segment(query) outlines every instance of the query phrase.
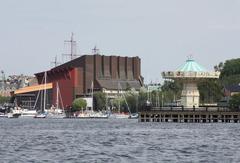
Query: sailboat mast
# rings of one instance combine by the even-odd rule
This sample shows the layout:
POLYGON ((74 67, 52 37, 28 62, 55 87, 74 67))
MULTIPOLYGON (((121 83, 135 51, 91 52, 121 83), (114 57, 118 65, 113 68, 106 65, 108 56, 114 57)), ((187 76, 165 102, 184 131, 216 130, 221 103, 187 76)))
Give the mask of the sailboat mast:
POLYGON ((93 87, 93 82, 92 80, 91 87, 91 92, 92 100, 92 104, 91 111, 93 112, 94 103, 93 98, 93 89, 94 85, 93 87))
POLYGON ((43 111, 45 111, 46 107, 46 85, 47 79, 46 81, 47 77, 47 72, 45 72, 44 75, 44 104, 43 111))
POLYGON ((119 86, 120 88, 120 83, 118 81, 118 111, 120 114, 120 91, 119 88, 120 90, 119 86))
POLYGON ((58 98, 59 94, 59 86, 57 81, 57 90, 56 94, 57 92, 56 99, 56 107, 58 110, 59 106, 59 96, 58 98))

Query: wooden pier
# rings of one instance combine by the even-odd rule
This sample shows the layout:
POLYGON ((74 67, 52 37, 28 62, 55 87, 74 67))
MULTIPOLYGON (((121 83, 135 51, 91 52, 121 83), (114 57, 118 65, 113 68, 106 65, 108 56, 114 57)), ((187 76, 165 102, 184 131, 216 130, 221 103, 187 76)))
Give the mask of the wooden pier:
POLYGON ((240 123, 240 111, 230 111, 229 109, 223 108, 207 108, 209 107, 203 108, 190 108, 192 109, 171 108, 167 107, 169 108, 157 108, 149 110, 142 111, 139 113, 139 117, 138 121, 141 122, 166 122, 187 123, 240 123))

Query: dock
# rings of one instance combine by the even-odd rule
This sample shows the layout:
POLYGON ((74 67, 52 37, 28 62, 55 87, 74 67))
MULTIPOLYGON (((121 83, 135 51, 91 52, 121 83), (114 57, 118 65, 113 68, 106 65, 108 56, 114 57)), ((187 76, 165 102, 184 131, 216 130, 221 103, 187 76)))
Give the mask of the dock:
POLYGON ((169 107, 165 108, 153 108, 139 112, 139 116, 138 121, 141 122, 165 122, 186 123, 240 123, 240 111, 236 110, 230 110, 226 108, 207 108, 209 107, 201 108, 190 108, 186 109, 180 108, 172 108, 169 107))

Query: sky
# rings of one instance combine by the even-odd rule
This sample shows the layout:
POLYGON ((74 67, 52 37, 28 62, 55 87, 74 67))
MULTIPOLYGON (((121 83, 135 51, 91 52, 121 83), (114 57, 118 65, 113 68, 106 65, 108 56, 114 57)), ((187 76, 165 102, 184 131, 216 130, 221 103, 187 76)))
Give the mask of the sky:
POLYGON ((141 71, 146 83, 152 81, 154 82, 161 81, 161 71, 175 70, 184 63, 188 56, 192 55, 197 62, 209 70, 213 70, 213 66, 228 59, 237 58, 240 56, 240 0, 113 0, 24 0, 9 0, 5 1, 1 1, 0 10, 0 70, 4 70, 6 75, 19 74, 33 75, 35 73, 47 70, 53 66, 51 63, 57 55, 59 62, 63 62, 67 59, 61 55, 68 52, 69 46, 64 44, 64 40, 70 39, 72 31, 78 44, 77 51, 79 55, 90 54, 95 45, 100 49, 100 53, 104 55, 137 56, 141 57, 141 71))

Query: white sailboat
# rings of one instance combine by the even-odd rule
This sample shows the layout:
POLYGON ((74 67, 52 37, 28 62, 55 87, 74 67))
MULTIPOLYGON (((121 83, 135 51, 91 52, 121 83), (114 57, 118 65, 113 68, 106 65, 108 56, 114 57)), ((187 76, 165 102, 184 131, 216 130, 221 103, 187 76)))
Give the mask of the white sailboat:
MULTIPOLYGON (((44 99, 43 103, 43 107, 41 107, 40 112, 33 117, 36 118, 46 118, 47 115, 45 111, 46 109, 46 92, 47 94, 46 89, 47 77, 47 73, 45 70, 44 77, 44 93, 43 97, 44 95, 43 99, 44 97, 43 101, 44 99)), ((39 90, 38 96, 36 100, 34 108, 35 108, 35 107, 37 103, 40 92, 39 90)), ((42 101, 41 102, 42 104, 42 101)))
POLYGON ((34 118, 32 117, 36 116, 37 112, 36 110, 32 110, 31 107, 31 100, 29 103, 29 106, 25 108, 21 108, 20 111, 21 109, 21 114, 20 118, 34 118))
MULTIPOLYGON (((118 113, 112 113, 111 117, 119 119, 137 119, 138 117, 138 113, 131 113, 131 112, 130 108, 128 104, 125 96, 124 93, 120 93, 122 94, 119 93, 120 91, 118 90, 119 95, 120 94, 120 97, 123 97, 125 103, 126 103, 128 111, 128 113, 121 113, 120 110, 120 100, 118 105, 119 110, 118 113)), ((122 89, 121 85, 119 82, 118 84, 118 89, 123 90, 122 89)))
POLYGON ((121 119, 128 119, 131 113, 127 102, 124 95, 122 94, 124 93, 120 93, 121 89, 122 91, 120 83, 118 83, 118 98, 122 97, 123 96, 127 106, 129 113, 127 113, 121 112, 120 99, 118 102, 118 112, 116 113, 111 113, 110 117, 112 118, 121 119))
POLYGON ((20 109, 17 108, 19 107, 15 107, 15 108, 10 110, 10 111, 7 115, 8 118, 18 118, 21 114, 20 109))
POLYGON ((20 118, 31 118, 37 115, 37 114, 36 110, 22 109, 21 112, 21 114, 20 118))
POLYGON ((92 105, 91 110, 85 111, 81 113, 76 117, 79 118, 85 118, 83 119, 91 118, 102 119, 106 119, 108 118, 108 114, 106 114, 102 112, 99 111, 99 112, 94 111, 93 108, 94 104, 93 101, 93 86, 94 88, 93 84, 93 80, 92 82, 91 85, 91 89, 92 105))
POLYGON ((56 89, 57 87, 56 98, 56 109, 55 107, 51 107, 51 109, 49 110, 47 110, 47 118, 65 118, 66 116, 65 112, 64 111, 64 107, 61 94, 58 82, 57 81, 56 89), (61 107, 59 104, 59 99, 60 97, 61 107))

